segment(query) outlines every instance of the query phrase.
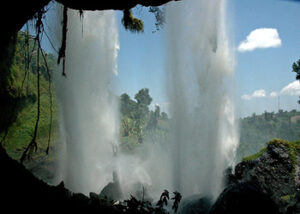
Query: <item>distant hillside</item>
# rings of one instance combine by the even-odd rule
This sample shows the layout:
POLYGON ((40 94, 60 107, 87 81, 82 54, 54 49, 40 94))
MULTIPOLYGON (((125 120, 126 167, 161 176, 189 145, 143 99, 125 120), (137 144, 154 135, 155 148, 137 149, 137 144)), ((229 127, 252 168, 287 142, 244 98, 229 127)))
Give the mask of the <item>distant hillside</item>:
MULTIPOLYGON (((1 89, 1 110, 7 109, 6 114, 1 119, 0 135, 1 139, 6 135, 5 139, 2 143, 8 154, 14 159, 19 160, 23 152, 31 140, 33 135, 37 116, 37 101, 38 97, 37 88, 37 45, 33 37, 25 32, 20 31, 16 38, 16 44, 11 49, 14 56, 9 65, 9 72, 6 74, 1 76, 2 80, 0 87, 1 89)), ((38 150, 36 153, 32 153, 33 160, 37 160, 46 156, 45 152, 48 145, 48 141, 50 120, 50 107, 49 76, 46 68, 48 66, 50 74, 55 69, 56 63, 56 59, 54 55, 44 52, 43 53, 47 61, 47 66, 41 54, 40 55, 40 99, 41 103, 39 124, 37 136, 38 150)), ((52 97, 53 109, 53 126, 51 137, 51 145, 53 145, 54 139, 53 141, 54 136, 57 132, 54 125, 57 124, 57 109, 55 103, 55 96, 52 97)), ((29 164, 27 161, 25 164, 29 164)))
POLYGON ((131 99, 129 95, 125 93, 120 96, 120 105, 121 121, 120 134, 121 148, 123 152, 128 153, 134 153, 136 149, 138 149, 141 144, 146 143, 162 143, 167 142, 169 126, 169 121, 168 116, 165 112, 161 112, 159 106, 155 106, 155 110, 153 111, 149 109, 152 99, 147 88, 145 88, 138 91, 133 100, 131 99))
MULTIPOLYGON (((13 57, 7 67, 8 72, 4 75, 2 73, 0 84, 1 112, 10 112, 9 116, 3 114, 0 123, 0 139, 6 136, 2 143, 8 154, 14 159, 19 160, 32 138, 34 131, 37 115, 37 46, 33 37, 24 32, 20 31, 16 38, 16 44, 11 47, 13 57)), ((153 112, 148 108, 152 100, 148 89, 144 88, 139 91, 132 100, 127 94, 120 95, 120 140, 121 150, 126 153, 133 153, 139 148, 141 144, 149 142, 165 142, 169 126, 168 120, 168 116, 165 112, 161 112, 158 105, 153 112)), ((48 141, 50 120, 50 101, 49 82, 49 77, 44 60, 40 53, 40 71, 41 75, 40 84, 40 99, 41 103, 40 108, 40 117, 37 138, 38 148, 36 152, 32 152, 31 160, 24 163, 29 169, 41 178, 50 181, 52 176, 48 169, 53 168, 54 163, 57 156, 53 150, 59 149, 58 133, 58 109, 56 105, 56 97, 52 89, 53 117, 51 140, 50 155, 46 156, 46 149, 48 145, 48 141)), ((55 69, 56 65, 56 59, 54 55, 44 52, 51 74, 55 69)))
MULTIPOLYGON (((0 87, 1 111, 9 109, 13 117, 5 115, 1 115, 0 128, 0 137, 2 138, 5 134, 5 127, 9 128, 3 145, 12 158, 19 160, 24 150, 29 143, 33 135, 37 112, 37 99, 36 46, 34 49, 34 38, 30 37, 24 32, 19 32, 16 39, 16 45, 11 49, 14 53, 14 57, 9 64, 10 69, 10 73, 1 75, 0 87), (30 55, 30 62, 27 60, 30 55)), ((120 95, 120 142, 121 150, 126 153, 135 153, 143 143, 163 143, 168 142, 170 120, 165 112, 161 112, 158 105, 153 111, 149 109, 152 99, 148 89, 144 88, 137 92, 133 100, 126 94, 120 95)), ((274 138, 284 139, 290 141, 295 141, 300 139, 300 112, 295 110, 289 112, 280 110, 278 113, 271 112, 266 112, 260 115, 252 114, 254 115, 239 120, 240 126, 240 144, 237 153, 237 161, 240 161, 243 157, 251 155, 258 152, 265 147, 265 143, 274 138)), ((45 156, 45 151, 47 147, 49 130, 50 116, 50 107, 49 78, 45 64, 41 59, 41 66, 40 70, 41 74, 41 115, 37 140, 38 144, 38 151, 32 155, 34 161, 26 162, 27 166, 33 171, 36 170, 39 174, 44 169, 49 168, 49 162, 53 162, 53 156, 45 156), (48 167, 43 167, 44 163, 48 167)), ((56 136, 58 135, 57 126, 57 108, 54 94, 53 101, 53 128, 51 145, 53 150, 58 145, 56 136)), ((44 53, 47 59, 48 66, 51 72, 55 69, 56 63, 55 55, 44 53)))
POLYGON ((252 116, 240 119, 240 144, 237 153, 237 158, 239 162, 244 156, 248 156, 255 153, 259 152, 263 148, 264 148, 266 143, 272 139, 277 138, 284 139, 290 141, 295 141, 300 139, 300 112, 295 110, 289 111, 285 111, 281 110, 277 113, 271 112, 265 112, 260 115, 253 114, 252 116))

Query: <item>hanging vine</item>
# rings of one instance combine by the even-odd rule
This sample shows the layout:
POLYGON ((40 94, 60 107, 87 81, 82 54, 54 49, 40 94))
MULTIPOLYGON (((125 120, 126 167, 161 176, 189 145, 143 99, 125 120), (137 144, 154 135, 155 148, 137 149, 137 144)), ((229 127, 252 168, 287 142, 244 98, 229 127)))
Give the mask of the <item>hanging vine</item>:
POLYGON ((38 147, 36 140, 37 138, 38 129, 40 117, 40 50, 41 52, 40 46, 41 48, 40 42, 40 38, 42 26, 42 22, 43 10, 42 10, 37 13, 37 19, 35 29, 36 27, 36 35, 35 40, 38 44, 37 53, 37 92, 38 96, 37 101, 37 114, 35 126, 33 136, 30 142, 23 153, 21 157, 20 162, 23 163, 25 159, 30 159, 30 154, 31 156, 32 151, 37 151, 38 147))
POLYGON ((68 9, 65 5, 64 7, 63 13, 63 17, 62 38, 62 42, 61 46, 59 50, 59 53, 57 62, 59 65, 62 58, 63 60, 63 68, 62 75, 66 77, 65 69, 65 65, 66 53, 65 55, 66 49, 67 31, 68 16, 67 11, 68 13, 68 9))
MULTIPOLYGON (((47 60, 45 56, 43 51, 42 50, 41 52, 42 56, 45 64, 48 77, 49 81, 48 82, 48 87, 50 103, 49 107, 50 109, 50 115, 49 128, 48 143, 46 151, 47 156, 49 153, 51 138, 52 131, 53 115, 53 102, 52 87, 52 80, 49 67, 48 66, 47 60)), ((39 42, 39 44, 39 49, 40 47, 41 51, 42 49, 39 42)))

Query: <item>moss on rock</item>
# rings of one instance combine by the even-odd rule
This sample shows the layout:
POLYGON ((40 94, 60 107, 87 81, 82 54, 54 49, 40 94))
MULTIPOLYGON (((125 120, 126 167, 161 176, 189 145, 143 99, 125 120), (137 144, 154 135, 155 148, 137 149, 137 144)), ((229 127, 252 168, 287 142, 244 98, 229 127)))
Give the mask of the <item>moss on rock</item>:
POLYGON ((266 147, 264 148, 259 152, 257 153, 243 158, 242 161, 249 161, 258 159, 261 155, 267 151, 267 148, 266 147))

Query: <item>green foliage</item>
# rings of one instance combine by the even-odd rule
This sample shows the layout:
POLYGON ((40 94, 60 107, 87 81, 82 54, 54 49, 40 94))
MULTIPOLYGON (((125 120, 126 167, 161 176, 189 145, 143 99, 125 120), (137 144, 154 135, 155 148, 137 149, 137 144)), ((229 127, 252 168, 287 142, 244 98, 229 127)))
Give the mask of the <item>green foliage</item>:
MULTIPOLYGON (((276 138, 266 143, 266 145, 282 146, 280 145, 282 145, 288 148, 289 150, 289 157, 292 164, 293 170, 292 168, 291 176, 295 176, 296 169, 297 163, 297 156, 300 155, 300 140, 291 142, 284 140, 276 138)), ((258 159, 260 156, 266 152, 267 152, 267 147, 265 147, 259 152, 253 155, 248 156, 243 158, 242 161, 249 161, 258 159)))
MULTIPOLYGON (((37 76, 36 72, 37 64, 37 45, 33 45, 35 44, 34 38, 25 32, 19 32, 16 41, 14 48, 15 52, 10 69, 10 74, 7 78, 7 93, 17 101, 14 104, 18 107, 18 111, 14 112, 14 121, 9 125, 7 135, 4 142, 4 146, 9 155, 15 159, 19 159, 24 150, 31 140, 34 130, 37 112, 37 76)), ((49 78, 44 60, 40 60, 40 70, 41 78, 40 83, 41 105, 40 112, 41 110, 39 127, 37 135, 37 140, 39 144, 39 151, 35 154, 33 158, 44 156, 48 144, 48 140, 50 119, 50 107, 49 78)), ((51 73, 55 68, 55 57, 51 54, 44 53, 47 61, 47 64, 51 73)), ((54 120, 53 123, 56 124, 57 120, 56 114, 57 110, 56 106, 54 104, 53 109, 54 120)), ((7 106, 7 108, 15 108, 9 103, 3 102, 1 106, 7 106)), ((5 131, 1 130, 0 134, 1 138, 5 135, 5 131)), ((52 135, 56 135, 56 129, 55 131, 52 135)), ((51 101, 55 103, 55 99, 51 101)))
POLYGON ((134 109, 135 111, 136 105, 137 105, 135 101, 131 100, 131 99, 128 94, 125 93, 121 95, 120 100, 120 110, 121 114, 130 118, 133 118, 134 114, 134 109))
POLYGON ((293 169, 291 174, 293 175, 291 176, 295 176, 296 169, 297 163, 297 157, 300 153, 300 140, 291 142, 285 141, 287 140, 278 139, 274 139, 267 143, 268 144, 272 144, 276 146, 281 145, 279 144, 286 146, 288 149, 289 147, 289 156, 292 163, 293 169))
POLYGON ((257 115, 253 114, 252 116, 240 119, 240 144, 237 153, 237 157, 238 161, 242 159, 242 157, 248 156, 252 154, 256 153, 266 146, 264 144, 274 138, 285 139, 288 141, 295 141, 300 139, 300 120, 298 119, 300 112, 293 110, 289 112, 280 110, 278 113, 270 112, 265 112, 261 115, 257 115))
MULTIPOLYGON (((9 129, 8 135, 5 142, 4 146, 11 157, 15 159, 19 159, 22 153, 30 141, 33 133, 36 120, 36 113, 37 109, 36 107, 36 103, 30 103, 23 109, 18 113, 17 119, 12 125, 9 129)), ((38 133, 37 142, 39 143, 39 147, 38 152, 33 154, 33 159, 40 157, 45 156, 45 152, 47 147, 47 143, 49 131, 49 124, 50 118, 49 107, 50 101, 46 90, 42 90, 41 95, 41 110, 40 123, 38 133)), ((55 105, 53 114, 57 116, 57 109, 55 105)), ((54 129, 52 135, 52 136, 57 135, 57 131, 58 130, 54 129)), ((57 117, 54 117, 53 124, 57 124, 57 117)), ((47 87, 46 84, 43 86, 47 87)))
POLYGON ((139 144, 140 143, 142 143, 144 138, 144 134, 145 126, 146 126, 149 114, 149 105, 151 104, 152 100, 151 96, 149 94, 149 89, 143 88, 145 89, 141 89, 135 96, 135 100, 136 98, 137 102, 135 106, 134 112, 132 113, 134 121, 136 134, 137 134, 139 144))
POLYGON ((282 201, 289 202, 291 199, 296 197, 296 194, 291 194, 293 195, 285 195, 280 198, 282 201))
MULTIPOLYGON (((296 79, 300 81, 300 58, 297 62, 293 63, 292 67, 292 71, 296 73, 296 79)), ((298 101, 299 103, 300 105, 300 100, 298 101)))
POLYGON ((155 110, 154 112, 150 112, 150 115, 149 120, 147 126, 148 129, 152 130, 157 128, 158 122, 160 115, 160 108, 159 106, 155 106, 155 110))
MULTIPOLYGON (((167 209, 165 207, 167 206, 169 198, 169 193, 166 189, 161 195, 159 200, 154 207, 151 202, 143 200, 140 201, 133 196, 128 200, 124 200, 125 204, 122 204, 118 207, 121 208, 124 213, 143 214, 167 214, 169 213, 167 209)), ((181 194, 177 192, 174 192, 174 197, 171 199, 174 200, 172 207, 172 208, 176 214, 178 207, 181 200, 181 194)))
POLYGON ((139 91, 135 96, 136 101, 137 99, 137 104, 140 105, 149 106, 151 104, 152 100, 151 96, 149 94, 149 90, 148 88, 144 88, 140 90, 139 91))
POLYGON ((152 98, 149 93, 149 89, 145 88, 139 90, 135 97, 136 101, 132 100, 128 94, 122 94, 120 97, 121 126, 121 147, 127 152, 131 153, 137 148, 136 143, 143 143, 145 139, 147 139, 152 142, 166 141, 168 134, 167 135, 169 126, 167 113, 163 112, 161 114, 159 106, 156 106, 154 111, 149 111, 149 106, 152 102, 152 98))
POLYGON ((142 20, 136 18, 132 15, 132 11, 130 10, 124 10, 123 13, 122 23, 126 30, 128 30, 135 33, 138 32, 144 32, 144 25, 142 21, 142 20))
POLYGON ((292 67, 293 71, 294 72, 295 72, 297 76, 296 77, 297 80, 300 80, 300 58, 297 62, 293 63, 292 67))
POLYGON ((243 158, 242 161, 249 161, 258 159, 261 155, 267 151, 267 148, 263 148, 260 152, 257 153, 243 158))
POLYGON ((290 201, 291 197, 290 195, 284 195, 286 196, 282 196, 281 199, 283 201, 290 201))
POLYGON ((168 115, 164 112, 162 112, 161 115, 161 119, 164 120, 168 120, 168 115))

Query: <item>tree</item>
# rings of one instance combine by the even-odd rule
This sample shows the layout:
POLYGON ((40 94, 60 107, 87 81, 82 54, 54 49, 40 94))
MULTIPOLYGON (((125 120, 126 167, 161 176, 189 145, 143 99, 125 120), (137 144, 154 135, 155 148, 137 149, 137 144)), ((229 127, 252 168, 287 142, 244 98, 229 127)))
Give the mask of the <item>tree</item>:
POLYGON ((126 137, 133 133, 134 129, 134 121, 126 116, 122 116, 121 123, 122 121, 123 135, 125 137, 126 137))
MULTIPOLYGON (((35 177, 19 163, 11 159, 7 154, 4 148, 0 144, 0 166, 1 172, 0 181, 1 197, 5 199, 1 202, 4 206, 2 209, 8 208, 24 212, 27 210, 33 213, 41 212, 45 207, 53 211, 62 210, 62 206, 65 206, 65 210, 78 211, 78 207, 89 214, 89 210, 83 209, 82 202, 87 202, 86 197, 78 194, 72 194, 68 192, 62 186, 51 187, 35 177), (13 200, 11 200, 16 192, 26 192, 26 197, 18 197, 13 200), (69 196, 74 197, 75 200, 71 200, 69 196), (78 200, 80 197, 84 200, 78 200)), ((3 11, 0 15, 1 20, 5 20, 2 24, 3 31, 1 32, 0 47, 0 59, 1 77, 5 77, 0 80, 2 85, 6 84, 7 77, 10 73, 12 64, 11 59, 13 59, 15 53, 14 49, 17 33, 28 20, 35 18, 40 22, 40 17, 46 12, 45 8, 52 0, 32 0, 22 1, 12 0, 3 2, 3 11)), ((56 0, 67 8, 77 9, 82 12, 84 10, 106 10, 110 9, 127 11, 138 4, 145 6, 159 6, 172 0, 128 0, 124 1, 114 0, 99 1, 89 0, 80 1, 66 0, 56 0)), ((4 94, 0 93, 1 98, 6 98, 7 94, 4 90, 4 94)), ((66 35, 66 25, 63 26, 63 34, 66 35)), ((6 109, 3 113, 9 113, 12 109, 6 109)), ((107 210, 101 210, 105 213, 111 213, 107 210)), ((62 23, 66 24, 66 18, 62 23)), ((63 53, 64 48, 59 52, 63 53)))
POLYGON ((154 112, 152 111, 150 112, 150 116, 147 127, 150 131, 151 130, 156 129, 158 124, 158 120, 160 116, 160 108, 157 104, 155 107, 155 111, 154 112))
MULTIPOLYGON (((294 73, 295 71, 296 74, 296 79, 300 81, 300 58, 297 62, 293 63, 292 68, 294 73)), ((300 98, 298 102, 300 105, 300 98)))
POLYGON ((138 142, 141 143, 143 142, 143 131, 145 127, 147 119, 146 120, 148 113, 149 115, 149 110, 148 106, 151 104, 152 100, 151 96, 149 94, 149 90, 148 88, 144 88, 140 90, 139 91, 135 96, 136 101, 137 99, 137 104, 134 113, 134 118, 136 122, 136 129, 138 137, 138 142))
POLYGON ((122 114, 123 115, 129 117, 127 118, 132 118, 134 117, 133 113, 134 115, 134 110, 136 109, 136 105, 137 105, 135 101, 131 100, 130 96, 127 94, 125 93, 120 96, 120 111, 122 114))
POLYGON ((149 106, 151 104, 152 100, 151 96, 149 94, 149 90, 148 88, 144 88, 140 90, 139 91, 135 96, 136 101, 137 100, 138 105, 142 105, 149 106))
MULTIPOLYGON (((1 33, 0 46, 0 62, 2 62, 0 66, 3 74, 9 73, 9 67, 10 63, 6 63, 8 59, 12 59, 14 54, 11 47, 15 44, 17 32, 31 19, 38 19, 38 17, 44 17, 44 13, 49 9, 45 7, 51 2, 58 2, 64 6, 64 14, 62 31, 63 37, 61 47, 59 50, 58 64, 63 58, 63 64, 65 64, 66 37, 67 33, 67 8, 79 10, 81 14, 84 10, 124 10, 124 24, 125 28, 135 32, 139 32, 143 31, 143 26, 142 21, 134 18, 129 10, 137 5, 147 6, 152 6, 154 7, 162 5, 170 1, 180 1, 178 0, 126 0, 122 1, 116 0, 97 1, 91 0, 80 1, 66 0, 58 0, 54 1, 48 0, 34 0, 22 1, 12 0, 10 1, 6 1, 3 9, 6 13, 0 13, 1 20, 5 20, 2 25, 2 29, 6 29, 1 33)), ((158 10, 154 9, 150 11, 158 18, 157 23, 160 23, 158 10)), ((65 76, 64 67, 63 69, 63 73, 65 76)))
POLYGON ((148 106, 147 106, 143 104, 137 104, 134 113, 135 126, 136 133, 138 137, 138 142, 141 143, 143 142, 144 135, 144 131, 147 119, 146 117, 147 117, 149 111, 148 106))
POLYGON ((166 112, 162 112, 161 115, 161 119, 164 120, 168 120, 168 116, 166 112))
POLYGON ((300 58, 297 62, 293 63, 292 68, 293 68, 293 72, 296 72, 297 76, 296 77, 297 80, 300 80, 300 58))

